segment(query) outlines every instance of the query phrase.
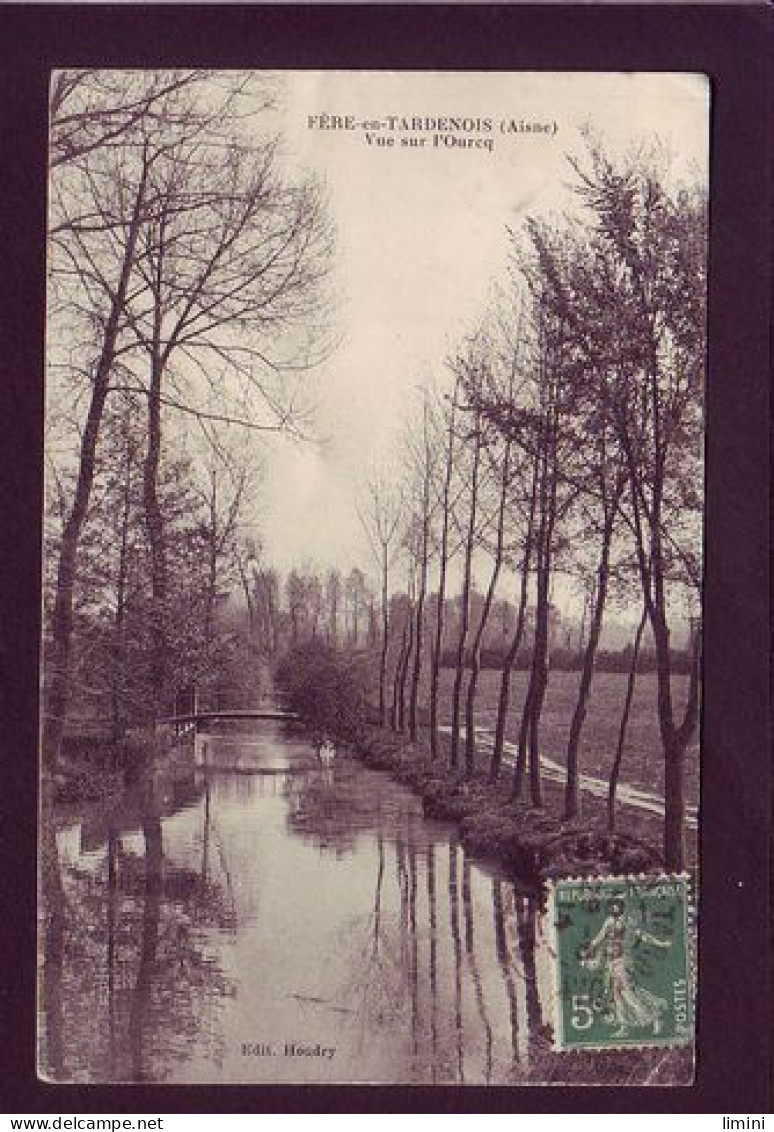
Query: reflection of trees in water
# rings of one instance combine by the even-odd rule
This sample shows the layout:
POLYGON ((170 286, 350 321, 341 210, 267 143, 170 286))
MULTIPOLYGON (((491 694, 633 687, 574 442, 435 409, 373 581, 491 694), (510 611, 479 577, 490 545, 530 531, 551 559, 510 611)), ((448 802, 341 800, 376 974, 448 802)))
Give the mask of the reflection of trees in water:
POLYGON ((538 990, 536 963, 535 959, 536 945, 536 897, 520 895, 516 893, 515 900, 516 924, 524 976, 524 989, 529 1039, 532 1043, 542 1030, 542 1018, 538 990))
POLYGON ((364 796, 362 776, 352 781, 350 768, 341 764, 334 769, 334 782, 324 781, 321 774, 292 779, 288 788, 291 801, 290 829, 340 853, 353 849, 355 834, 368 830, 374 837, 374 898, 371 913, 359 920, 352 934, 354 976, 345 996, 362 1020, 363 1031, 403 1012, 409 1035, 412 1079, 432 1082, 500 1079, 521 1080, 528 1071, 530 1041, 543 1032, 536 969, 535 898, 518 891, 512 883, 499 877, 485 879, 478 906, 473 898, 473 876, 482 877, 452 833, 438 833, 408 805, 396 806, 382 788, 364 796), (385 890, 392 894, 392 916, 382 908, 385 890), (385 887, 385 875, 394 876, 393 885, 385 887), (438 857, 439 846, 449 851, 438 857))
POLYGON ((43 950, 40 989, 42 1013, 40 1033, 40 1069, 56 1079, 62 1078, 64 1070, 64 1020, 62 996, 62 974, 65 944, 65 905, 55 828, 48 809, 44 808, 41 841, 40 876, 41 881, 42 941, 43 950))
MULTIPOLYGON (((349 834, 372 832, 356 846, 372 871, 366 893, 352 916, 340 910, 348 957, 346 983, 323 1006, 338 1013, 352 1043, 373 1055, 382 1047, 415 1083, 521 1081, 528 1072, 542 1079, 553 1074, 553 1062, 541 1024, 537 974, 535 904, 506 881, 493 879, 471 862, 461 845, 423 818, 399 793, 368 794, 369 779, 362 779, 349 834)), ((54 1078, 80 1080, 161 1079, 186 1059, 195 1043, 197 1060, 218 1058, 221 1028, 217 1016, 231 990, 207 950, 208 931, 237 932, 229 866, 218 835, 218 779, 204 778, 197 837, 187 839, 188 856, 182 868, 170 859, 164 822, 151 794, 146 800, 138 838, 119 822, 103 824, 102 839, 75 867, 60 866, 52 833, 43 839, 44 955, 41 983, 43 1070, 54 1078), (104 854, 99 868, 93 868, 97 850, 104 854)), ((316 773, 238 778, 249 802, 257 791, 271 793, 276 786, 305 817, 299 828, 303 837, 327 838, 329 817, 340 829, 355 793, 353 786, 321 820, 314 793, 328 785, 316 773)))
POLYGON ((393 842, 404 837, 404 826, 407 821, 421 821, 421 804, 400 786, 385 779, 379 774, 344 756, 338 756, 333 765, 309 771, 291 773, 287 776, 284 792, 288 802, 287 828, 292 835, 309 838, 319 848, 333 852, 338 856, 352 852, 359 833, 379 834, 393 842))
POLYGON ((465 1082, 463 1043, 462 996, 462 952, 459 921, 459 905, 457 875, 457 842, 452 838, 449 847, 449 869, 448 882, 450 923, 454 953, 454 1001, 457 1062, 460 1084, 465 1082))
POLYGON ((412 1050, 415 1060, 418 1053, 419 1027, 418 947, 416 906, 417 886, 416 849, 410 830, 407 848, 408 870, 408 912, 410 948, 410 959, 409 974, 411 998, 411 1020, 412 1050))
POLYGON ((62 867, 57 855, 53 815, 46 815, 42 828, 43 946, 41 1071, 58 1080, 145 1080, 163 1077, 172 1063, 184 1061, 190 1054, 190 1042, 206 1043, 217 1059, 219 1040, 213 1015, 216 1004, 232 992, 219 966, 207 951, 205 935, 208 929, 234 930, 233 902, 222 885, 208 878, 205 847, 201 871, 178 866, 164 856, 162 821, 149 791, 142 828, 144 851, 141 856, 123 849, 120 828, 108 829, 104 859, 96 870, 85 864, 62 867))
POLYGON ((334 853, 338 858, 353 850, 357 830, 349 805, 351 801, 346 790, 340 788, 336 769, 329 767, 310 772, 290 774, 286 780, 285 793, 288 800, 287 825, 289 832, 297 836, 308 837, 320 848, 334 853))
POLYGON ((437 978, 438 956, 436 890, 435 861, 435 848, 431 841, 426 850, 426 868, 429 926, 429 971, 430 993, 431 1065, 431 1078, 433 1083, 437 1081, 438 1036, 438 983, 437 978))
POLYGON ((507 940, 504 895, 504 882, 498 878, 493 878, 492 883, 493 909, 497 959, 501 969, 508 1002, 510 1025, 512 1055, 514 1064, 518 1063, 518 1003, 516 982, 507 940))
POLYGON ((375 890, 373 916, 373 942, 372 953, 374 958, 378 957, 381 925, 381 898, 385 867, 384 841, 381 833, 377 833, 376 839, 377 843, 378 859, 377 876, 375 890))
POLYGON ((389 845, 380 832, 374 837, 376 846, 373 902, 368 914, 347 924, 346 939, 350 955, 346 983, 337 995, 341 1013, 350 1015, 358 1029, 357 1048, 364 1048, 373 1041, 374 1032, 393 1024, 403 1016, 412 992, 410 949, 408 929, 408 869, 405 862, 405 847, 393 845, 398 886, 401 894, 399 920, 385 911, 385 878, 388 874, 389 845))
POLYGON ((465 939, 465 949, 473 984, 477 1008, 485 1036, 485 1076, 487 1085, 491 1081, 493 1062, 493 1044, 492 1027, 488 1016, 484 998, 480 972, 476 956, 473 909, 471 898, 470 871, 471 867, 468 856, 463 854, 462 886, 462 895, 464 915, 465 939))
POLYGON ((161 824, 157 818, 148 820, 142 828, 145 842, 145 872, 142 927, 139 964, 129 1013, 129 1039, 131 1059, 131 1076, 134 1081, 142 1081, 146 1078, 143 1064, 144 1028, 151 1001, 152 983, 157 957, 161 911, 163 874, 163 849, 161 824))
POLYGON ((352 922, 347 933, 351 954, 347 984, 336 1001, 346 1004, 364 1042, 383 1024, 404 1020, 408 1079, 415 1081, 473 1083, 523 1079, 527 1064, 518 1051, 519 1018, 537 1028, 541 1023, 535 976, 534 899, 516 891, 508 881, 483 877, 456 840, 435 840, 424 821, 406 813, 393 836, 375 835, 373 899, 367 914, 352 922))

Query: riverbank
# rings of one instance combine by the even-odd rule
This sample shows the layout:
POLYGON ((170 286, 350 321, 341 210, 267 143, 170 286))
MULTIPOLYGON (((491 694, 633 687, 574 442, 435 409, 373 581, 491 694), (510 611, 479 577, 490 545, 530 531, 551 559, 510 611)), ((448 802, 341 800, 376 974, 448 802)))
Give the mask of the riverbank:
POLYGON ((46 900, 59 915, 42 915, 42 944, 47 984, 62 993, 41 995, 41 1066, 52 1080, 96 1082, 130 1080, 249 1084, 409 1083, 418 1085, 685 1084, 691 1080, 691 1049, 639 1049, 557 1052, 551 1048, 554 1002, 551 938, 541 896, 500 867, 477 859, 461 845, 457 823, 424 818, 419 793, 344 748, 331 765, 320 764, 309 738, 298 729, 266 721, 207 733, 209 773, 194 765, 190 745, 182 745, 178 778, 152 771, 114 803, 83 803, 48 818, 46 900), (286 1042, 335 1049, 333 1058, 302 1058, 284 1053, 286 1042), (244 1034, 245 1019, 258 1019, 258 1028, 244 1034))
POLYGON ((171 728, 132 729, 119 739, 109 739, 80 735, 65 738, 57 767, 53 774, 43 773, 43 793, 57 803, 72 803, 108 800, 121 794, 127 785, 137 780, 151 768, 159 770, 178 761, 190 761, 190 745, 176 737, 171 728))
POLYGON ((657 838, 657 826, 651 816, 626 810, 627 833, 608 833, 605 810, 599 799, 584 799, 583 817, 569 822, 561 820, 561 792, 554 784, 544 783, 545 806, 541 809, 511 798, 507 767, 501 783, 489 784, 483 768, 469 782, 448 767, 448 740, 444 740, 442 756, 434 761, 425 742, 410 743, 405 736, 380 728, 373 728, 353 749, 353 753, 371 767, 386 771, 420 796, 425 816, 456 822, 461 843, 472 855, 499 863, 524 883, 536 887, 553 877, 658 872, 663 866, 657 838))

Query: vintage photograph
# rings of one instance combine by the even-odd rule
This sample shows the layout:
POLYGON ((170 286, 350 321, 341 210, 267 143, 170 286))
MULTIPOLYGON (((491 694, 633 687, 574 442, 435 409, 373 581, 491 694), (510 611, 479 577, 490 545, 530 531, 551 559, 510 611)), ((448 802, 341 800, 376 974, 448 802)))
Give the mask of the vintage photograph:
POLYGON ((710 82, 701 74, 679 73, 99 70, 54 71, 50 89, 38 971, 38 1076, 51 1083, 510 1085, 670 1085, 693 1081, 698 867, 710 82))

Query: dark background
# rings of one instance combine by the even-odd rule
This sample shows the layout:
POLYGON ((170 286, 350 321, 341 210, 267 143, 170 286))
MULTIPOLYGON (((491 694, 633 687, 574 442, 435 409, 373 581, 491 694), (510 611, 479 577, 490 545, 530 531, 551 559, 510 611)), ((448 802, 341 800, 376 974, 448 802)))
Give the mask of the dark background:
POLYGON ((11 1113, 314 1111, 707 1112, 733 1114, 768 1112, 772 1021, 769 978, 770 935, 769 528, 769 425, 774 195, 773 9, 764 5, 324 6, 58 5, 0 7, 0 670, 0 829, 6 832, 0 938, 0 1110, 11 1113), (46 112, 50 67, 140 67, 699 71, 710 75, 713 91, 706 509, 706 560, 698 1057, 696 1084, 690 1088, 467 1088, 297 1087, 51 1086, 35 1079, 36 859, 37 724, 45 258, 46 112))

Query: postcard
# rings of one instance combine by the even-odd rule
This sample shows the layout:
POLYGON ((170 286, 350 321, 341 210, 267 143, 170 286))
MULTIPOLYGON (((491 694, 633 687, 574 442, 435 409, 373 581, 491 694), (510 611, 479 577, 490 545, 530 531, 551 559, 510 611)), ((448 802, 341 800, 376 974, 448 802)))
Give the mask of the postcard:
POLYGON ((505 1085, 681 1085, 693 1081, 697 937, 710 81, 702 73, 203 70, 56 70, 51 77, 46 378, 46 484, 39 906, 38 1076, 50 1083, 505 1085))

